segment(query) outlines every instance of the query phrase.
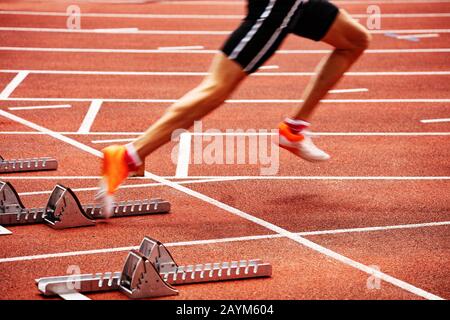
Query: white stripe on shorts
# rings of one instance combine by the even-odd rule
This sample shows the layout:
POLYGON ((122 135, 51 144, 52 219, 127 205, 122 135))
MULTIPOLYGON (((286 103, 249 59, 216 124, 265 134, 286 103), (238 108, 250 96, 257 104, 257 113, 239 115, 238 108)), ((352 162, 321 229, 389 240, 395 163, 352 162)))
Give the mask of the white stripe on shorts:
POLYGON ((273 44, 275 42, 282 31, 284 29, 287 27, 292 17, 299 6, 302 2, 306 2, 303 0, 297 0, 285 18, 280 26, 277 30, 272 36, 271 38, 261 51, 258 54, 247 66, 247 67, 243 70, 247 72, 253 68, 261 59, 267 52, 273 44))
POLYGON ((231 54, 229 58, 234 60, 250 41, 257 32, 265 20, 270 14, 277 0, 270 0, 270 1, 266 8, 252 28, 240 42, 236 47, 231 54))

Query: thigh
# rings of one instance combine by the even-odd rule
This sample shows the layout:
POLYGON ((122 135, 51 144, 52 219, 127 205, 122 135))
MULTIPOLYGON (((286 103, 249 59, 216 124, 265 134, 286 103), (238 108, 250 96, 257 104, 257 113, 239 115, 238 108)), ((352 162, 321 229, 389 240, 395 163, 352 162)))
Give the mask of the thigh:
POLYGON ((232 34, 221 49, 226 56, 240 65, 244 72, 248 74, 254 72, 268 59, 269 59, 278 48, 289 32, 288 27, 302 1, 300 0, 249 0, 249 15, 232 34))

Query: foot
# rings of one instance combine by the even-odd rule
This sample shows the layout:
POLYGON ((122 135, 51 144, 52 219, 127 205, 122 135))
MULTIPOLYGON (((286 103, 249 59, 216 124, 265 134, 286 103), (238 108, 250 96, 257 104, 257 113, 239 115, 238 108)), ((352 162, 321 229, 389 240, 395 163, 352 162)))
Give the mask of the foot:
POLYGON ((112 216, 113 212, 114 195, 121 183, 127 178, 129 174, 137 169, 133 165, 127 151, 126 146, 114 145, 102 150, 103 154, 102 179, 100 185, 100 190, 96 197, 102 200, 104 206, 103 207, 104 217, 108 218, 112 216))
POLYGON ((300 130, 293 130, 288 123, 282 122, 279 126, 279 140, 278 145, 283 148, 308 161, 313 162, 317 162, 329 160, 330 156, 325 152, 317 147, 313 142, 309 133, 307 129, 307 124, 302 126, 300 130))

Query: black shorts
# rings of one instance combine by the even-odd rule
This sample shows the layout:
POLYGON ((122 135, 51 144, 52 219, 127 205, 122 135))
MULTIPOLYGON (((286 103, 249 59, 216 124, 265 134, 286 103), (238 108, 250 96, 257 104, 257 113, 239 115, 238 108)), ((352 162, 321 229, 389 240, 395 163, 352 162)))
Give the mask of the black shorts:
POLYGON ((230 59, 241 65, 244 71, 249 74, 256 71, 264 62, 268 60, 279 47, 288 34, 292 33, 302 37, 318 41, 324 37, 334 21, 339 11, 335 5, 325 0, 248 0, 248 14, 239 27, 232 34, 221 49, 224 54, 230 59))

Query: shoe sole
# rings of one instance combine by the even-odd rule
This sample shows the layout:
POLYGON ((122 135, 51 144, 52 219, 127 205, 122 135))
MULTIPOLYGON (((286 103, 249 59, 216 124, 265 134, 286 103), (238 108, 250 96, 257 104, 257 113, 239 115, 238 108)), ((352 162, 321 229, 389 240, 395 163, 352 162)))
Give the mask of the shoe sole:
MULTIPOLYGON (((325 159, 319 159, 309 158, 302 155, 297 148, 283 145, 278 141, 276 144, 281 148, 285 149, 306 161, 314 163, 323 162, 328 160, 331 158, 325 159)), ((285 137, 282 138, 286 139, 285 137)))

